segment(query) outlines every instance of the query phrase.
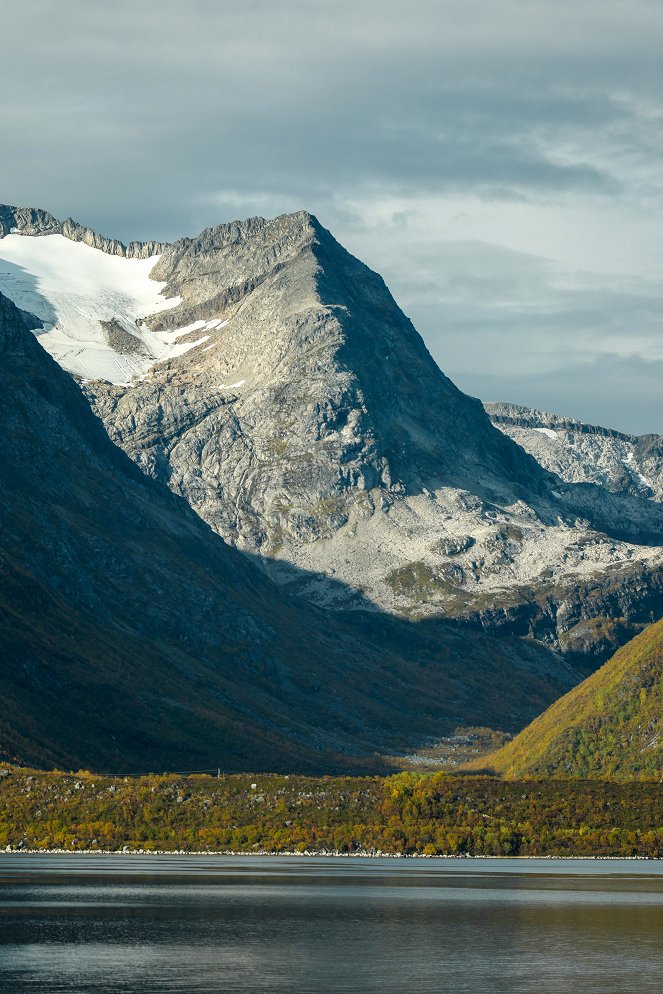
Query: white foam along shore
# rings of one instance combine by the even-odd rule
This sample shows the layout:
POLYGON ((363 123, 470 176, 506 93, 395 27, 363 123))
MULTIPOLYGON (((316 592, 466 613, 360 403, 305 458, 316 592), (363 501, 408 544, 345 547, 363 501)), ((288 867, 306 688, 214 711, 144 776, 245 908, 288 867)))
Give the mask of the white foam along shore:
POLYGON ((552 855, 538 856, 524 855, 452 854, 397 853, 378 850, 358 850, 351 853, 332 850, 271 850, 261 849, 252 851, 218 850, 145 849, 126 845, 118 849, 69 849, 53 848, 43 849, 8 847, 0 850, 0 856, 28 856, 51 855, 73 857, 118 856, 181 857, 228 857, 259 858, 263 857, 368 859, 403 860, 501 861, 512 862, 522 861, 548 863, 552 861, 575 863, 584 861, 599 862, 652 862, 663 867, 663 858, 651 856, 571 855, 552 855))
POLYGON ((112 255, 57 234, 34 236, 13 233, 0 240, 0 290, 19 307, 37 316, 44 324, 44 329, 35 331, 41 344, 64 368, 84 379, 102 378, 114 383, 127 383, 146 372, 155 362, 186 351, 187 345, 175 345, 175 341, 194 329, 184 328, 166 333, 154 333, 142 322, 146 316, 174 307, 180 302, 180 297, 166 298, 161 294, 166 284, 149 278, 159 256, 142 259, 128 259, 112 255), (101 323, 115 320, 128 335, 124 346, 114 347, 101 323))

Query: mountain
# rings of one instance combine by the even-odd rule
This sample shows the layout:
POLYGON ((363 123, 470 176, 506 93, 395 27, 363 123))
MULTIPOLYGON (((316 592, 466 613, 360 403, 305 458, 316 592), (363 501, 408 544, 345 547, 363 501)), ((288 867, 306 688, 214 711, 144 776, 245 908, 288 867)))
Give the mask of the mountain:
POLYGON ((567 483, 587 483, 598 484, 614 493, 646 498, 659 502, 663 502, 663 436, 654 434, 636 436, 514 404, 501 403, 484 405, 494 425, 524 448, 545 468, 554 473, 567 483))
POLYGON ((39 322, 0 294, 0 487, 3 495, 0 536, 0 673, 4 706, 0 720, 0 758, 27 764, 120 771, 221 768, 232 770, 357 770, 388 767, 389 755, 450 731, 465 720, 515 730, 577 680, 563 661, 544 647, 468 634, 447 623, 414 624, 377 612, 331 613, 295 599, 266 576, 253 557, 230 548, 182 499, 144 473, 113 444, 76 383, 38 344, 39 322))
POLYGON ((441 372, 379 276, 353 257, 308 212, 220 225, 172 244, 138 243, 126 248, 71 222, 61 223, 42 212, 4 208, 6 236, 0 240, 0 259, 20 259, 7 274, 0 262, 0 289, 41 318, 40 342, 78 378, 111 437, 148 474, 181 496, 227 542, 255 556, 272 580, 320 606, 379 610, 403 618, 457 618, 474 631, 536 638, 588 671, 663 610, 663 506, 639 492, 611 492, 601 481, 575 482, 546 467, 494 425, 480 402, 465 395, 441 372), (87 261, 75 265, 63 245, 71 240, 87 261), (88 315, 86 332, 70 318, 74 311, 88 315), (79 270, 86 274, 83 288, 76 281, 79 270), (146 265, 135 278, 129 267, 146 265))
POLYGON ((479 764, 511 778, 560 776, 564 777, 633 779, 638 777, 663 779, 663 620, 648 628, 622 648, 596 672, 554 704, 514 739, 495 754, 479 764))

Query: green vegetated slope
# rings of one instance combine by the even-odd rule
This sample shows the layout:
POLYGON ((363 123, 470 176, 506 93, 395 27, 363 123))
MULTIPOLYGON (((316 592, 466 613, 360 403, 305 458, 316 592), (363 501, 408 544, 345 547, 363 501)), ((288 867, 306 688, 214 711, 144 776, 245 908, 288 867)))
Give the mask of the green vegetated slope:
POLYGON ((488 855, 663 856, 663 802, 659 785, 651 782, 547 781, 511 782, 495 778, 405 773, 389 778, 367 777, 312 778, 268 775, 194 776, 155 776, 136 779, 101 778, 91 773, 57 774, 15 769, 0 775, 0 849, 62 848, 68 850, 161 850, 259 852, 375 852, 410 855, 488 855))
POLYGON ((556 702, 513 740, 487 760, 475 762, 474 766, 482 765, 511 778, 528 776, 607 777, 625 780, 638 777, 663 779, 663 620, 648 628, 624 646, 600 669, 556 702))

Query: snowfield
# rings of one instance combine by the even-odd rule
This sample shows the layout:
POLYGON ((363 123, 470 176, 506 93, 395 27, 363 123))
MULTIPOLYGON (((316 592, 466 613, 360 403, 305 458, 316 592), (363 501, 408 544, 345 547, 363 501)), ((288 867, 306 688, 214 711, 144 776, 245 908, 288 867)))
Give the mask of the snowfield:
POLYGON ((544 435, 549 438, 556 440, 557 438, 557 432, 551 429, 544 427, 537 427, 532 429, 534 431, 544 435))
POLYGON ((154 333, 142 322, 146 316, 174 307, 181 301, 179 297, 167 299, 160 294, 166 284, 150 280, 150 273, 158 260, 156 255, 147 259, 128 259, 112 255, 57 234, 37 236, 11 234, 0 240, 0 290, 21 308, 39 317, 45 328, 35 332, 44 348, 66 369, 85 380, 99 379, 126 384, 144 373, 158 360, 166 359, 184 351, 173 342, 192 329, 186 328, 174 332, 154 333), (114 337, 100 322, 117 322, 117 333, 114 337))

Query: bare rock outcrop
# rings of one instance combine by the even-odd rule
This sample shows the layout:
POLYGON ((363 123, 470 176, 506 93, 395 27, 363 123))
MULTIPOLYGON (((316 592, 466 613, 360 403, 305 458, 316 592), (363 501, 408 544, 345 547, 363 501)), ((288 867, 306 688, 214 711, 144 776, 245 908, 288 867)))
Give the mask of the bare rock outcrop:
POLYGON ((33 236, 60 234, 73 241, 80 242, 109 254, 127 258, 136 258, 145 259, 161 253, 167 244, 155 241, 140 242, 134 241, 126 245, 117 239, 109 238, 100 235, 90 228, 82 225, 70 218, 60 221, 48 212, 37 208, 14 207, 7 205, 0 205, 0 239, 13 232, 19 232, 26 235, 33 236))
POLYGON ((637 436, 513 404, 485 404, 486 409, 495 425, 534 456, 539 463, 568 483, 595 483, 614 493, 648 498, 659 502, 663 501, 663 436, 653 434, 637 436))

